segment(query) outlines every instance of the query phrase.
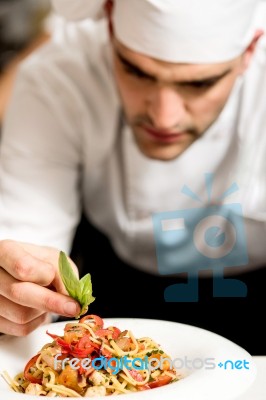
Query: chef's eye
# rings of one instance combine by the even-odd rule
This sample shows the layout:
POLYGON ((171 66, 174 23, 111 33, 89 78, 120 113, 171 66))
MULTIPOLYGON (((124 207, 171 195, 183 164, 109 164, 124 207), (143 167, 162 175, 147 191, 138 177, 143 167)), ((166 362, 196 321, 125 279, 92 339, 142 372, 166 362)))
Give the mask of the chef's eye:
POLYGON ((128 66, 129 65, 124 65, 124 68, 125 72, 139 79, 143 79, 152 80, 154 79, 148 75, 140 70, 136 68, 128 66))
POLYGON ((210 81, 197 81, 189 83, 187 86, 193 88, 198 89, 202 89, 206 88, 206 89, 211 87, 214 86, 217 81, 218 80, 212 80, 210 81))

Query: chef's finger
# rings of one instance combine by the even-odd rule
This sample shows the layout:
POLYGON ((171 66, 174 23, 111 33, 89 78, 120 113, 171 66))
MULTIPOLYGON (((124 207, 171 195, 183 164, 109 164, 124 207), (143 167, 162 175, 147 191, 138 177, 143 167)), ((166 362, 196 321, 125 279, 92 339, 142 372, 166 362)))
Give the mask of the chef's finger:
POLYGON ((0 294, 17 304, 46 312, 50 312, 70 317, 76 316, 80 310, 79 304, 70 297, 53 291, 31 282, 21 282, 15 279, 6 272, 1 270, 0 285, 0 294))
POLYGON ((35 257, 22 247, 19 243, 8 240, 0 241, 0 266, 5 270, 11 275, 18 280, 23 281, 33 282, 43 286, 48 286, 54 280, 56 272, 57 267, 46 261, 42 261, 41 256, 42 249, 40 246, 40 258, 35 257))
POLYGON ((32 332, 33 331, 39 326, 43 324, 47 319, 47 314, 44 313, 44 314, 25 324, 18 324, 8 320, 5 318, 0 316, 0 333, 9 334, 9 335, 18 336, 25 336, 32 332))
POLYGON ((45 313, 41 310, 39 310, 19 305, 8 299, 0 295, 0 316, 10 321, 20 325, 26 324, 30 322, 45 313))

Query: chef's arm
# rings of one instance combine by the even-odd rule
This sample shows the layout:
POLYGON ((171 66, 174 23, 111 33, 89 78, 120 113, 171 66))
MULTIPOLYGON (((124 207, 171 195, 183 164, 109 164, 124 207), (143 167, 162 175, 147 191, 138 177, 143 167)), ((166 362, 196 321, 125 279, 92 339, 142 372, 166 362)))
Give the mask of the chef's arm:
POLYGON ((78 139, 73 143, 73 126, 68 121, 64 108, 64 99, 60 99, 60 93, 47 87, 45 80, 47 71, 41 71, 38 76, 38 69, 34 68, 34 73, 28 68, 21 67, 4 123, 0 149, 0 328, 0 332, 21 335, 27 334, 43 322, 48 312, 69 316, 76 316, 77 306, 70 313, 64 310, 65 304, 74 302, 65 294, 53 292, 57 282, 57 261, 54 254, 58 255, 58 249, 69 253, 80 216, 79 183, 80 159, 78 139), (31 247, 17 242, 32 243, 38 247, 31 247), (53 256, 47 255, 46 247, 51 248, 53 256), (43 79, 45 83, 38 87, 38 83, 43 79), (46 286, 52 285, 52 290, 46 286))
MULTIPOLYGON (((0 145, 0 240, 10 239, 55 247, 69 253, 81 213, 80 192, 80 147, 78 132, 78 128, 68 121, 69 110, 65 110, 66 105, 63 96, 58 93, 60 87, 55 88, 51 87, 53 83, 52 79, 46 79, 45 72, 43 68, 38 76, 36 65, 31 74, 31 68, 22 66, 18 75, 4 123, 0 145)), ((72 120, 76 121, 72 114, 72 120)))

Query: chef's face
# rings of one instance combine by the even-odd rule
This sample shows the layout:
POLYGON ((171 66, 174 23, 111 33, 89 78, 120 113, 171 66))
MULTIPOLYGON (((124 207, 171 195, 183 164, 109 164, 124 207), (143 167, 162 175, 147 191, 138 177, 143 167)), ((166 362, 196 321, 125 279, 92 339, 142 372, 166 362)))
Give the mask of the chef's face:
POLYGON ((181 154, 198 139, 199 139, 218 117, 226 103, 237 77, 245 71, 248 63, 247 55, 244 54, 231 61, 217 64, 179 64, 160 61, 132 51, 113 38, 114 72, 124 111, 128 123, 131 127, 136 143, 143 154, 150 158, 161 160, 172 160, 181 154))

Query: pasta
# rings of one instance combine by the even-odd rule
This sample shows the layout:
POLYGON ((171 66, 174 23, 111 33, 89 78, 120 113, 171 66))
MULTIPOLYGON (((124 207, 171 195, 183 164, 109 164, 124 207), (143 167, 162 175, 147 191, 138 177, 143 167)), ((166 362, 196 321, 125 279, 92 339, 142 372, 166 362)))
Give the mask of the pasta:
POLYGON ((27 364, 23 372, 19 374, 13 379, 5 372, 3 376, 12 389, 17 392, 48 397, 90 397, 116 395, 129 393, 151 389, 177 381, 182 378, 176 371, 170 358, 163 350, 161 346, 148 337, 136 338, 131 331, 126 330, 122 332, 116 327, 111 326, 104 328, 103 320, 99 316, 93 315, 88 315, 75 322, 65 324, 64 335, 60 336, 46 332, 54 341, 46 344, 27 364))

